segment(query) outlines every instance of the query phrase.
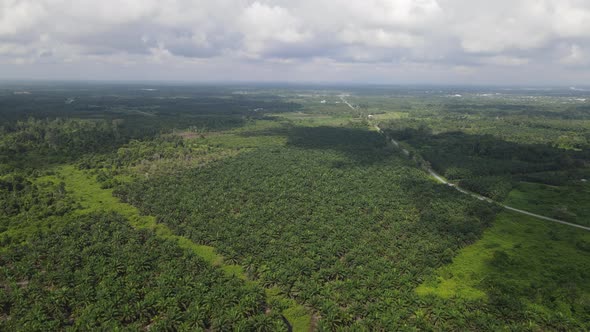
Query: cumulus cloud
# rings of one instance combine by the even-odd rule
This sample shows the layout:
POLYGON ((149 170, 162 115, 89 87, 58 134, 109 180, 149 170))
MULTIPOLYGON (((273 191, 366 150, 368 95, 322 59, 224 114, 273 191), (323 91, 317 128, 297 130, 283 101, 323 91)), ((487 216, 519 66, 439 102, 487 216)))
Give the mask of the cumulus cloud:
POLYGON ((247 55, 254 57, 262 55, 266 51, 275 49, 279 47, 291 44, 302 44, 311 37, 311 32, 304 29, 302 20, 294 15, 287 9, 282 7, 263 4, 255 2, 243 10, 239 17, 237 26, 243 37, 241 48, 247 55))
POLYGON ((87 63, 97 62, 146 65, 153 63, 179 65, 227 63, 237 67, 286 65, 304 68, 319 62, 338 71, 377 65, 404 66, 408 71, 428 66, 451 73, 476 72, 479 68, 550 66, 565 73, 571 67, 588 67, 590 63, 587 59, 590 46, 590 0, 367 0, 361 1, 339 0, 202 0, 198 1, 184 0, 0 0, 0 63, 8 64, 87 63))
POLYGON ((577 67, 578 66, 585 66, 590 64, 590 50, 586 47, 582 47, 576 44, 572 44, 569 48, 564 56, 560 58, 560 62, 565 65, 577 67))

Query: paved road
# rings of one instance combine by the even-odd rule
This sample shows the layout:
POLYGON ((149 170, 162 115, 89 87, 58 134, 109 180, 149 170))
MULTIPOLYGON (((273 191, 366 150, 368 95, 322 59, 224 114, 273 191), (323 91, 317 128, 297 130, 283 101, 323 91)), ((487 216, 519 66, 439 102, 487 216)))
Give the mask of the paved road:
POLYGON ((343 98, 347 95, 339 95, 339 96, 343 103, 344 103, 350 108, 354 110, 356 110, 356 108, 352 105, 345 99, 343 98))
POLYGON ((506 209, 519 213, 523 214, 537 218, 562 224, 590 231, 590 227, 580 225, 549 217, 537 214, 527 211, 515 208, 492 200, 491 199, 472 192, 470 192, 450 183, 443 178, 431 169, 428 169, 428 171, 435 179, 441 183, 446 184, 453 187, 457 190, 463 193, 471 196, 480 200, 484 200, 490 203, 495 203, 501 206, 506 209))
POLYGON ((550 221, 570 226, 590 231, 590 227, 583 226, 578 224, 571 223, 564 221, 544 216, 536 214, 523 210, 519 209, 509 206, 501 204, 499 204, 503 207, 509 210, 510 210, 523 214, 535 217, 541 219, 550 221))
MULTIPOLYGON (((505 209, 540 219, 574 227, 589 231, 590 231, 590 227, 580 225, 549 217, 537 214, 527 211, 515 208, 495 201, 491 199, 475 193, 466 190, 454 184, 450 183, 431 168, 427 168, 428 173, 436 179, 439 183, 445 184, 454 188, 460 192, 478 199, 497 204, 505 209)), ((391 142, 394 146, 402 151, 404 155, 409 156, 409 151, 402 148, 398 142, 392 138, 390 138, 391 142)), ((340 95, 341 100, 352 109, 355 110, 357 109, 353 106, 345 99, 345 95, 340 95)), ((382 129, 377 125, 374 126, 378 132, 383 133, 382 129)))
MULTIPOLYGON (((495 203, 501 206, 506 209, 522 214, 534 217, 540 219, 554 222, 590 231, 590 227, 580 225, 549 217, 537 214, 527 211, 515 208, 495 201, 489 198, 466 190, 454 184, 450 183, 431 168, 427 168, 428 173, 432 176, 439 182, 445 184, 454 188, 460 192, 464 194, 469 195, 480 200, 486 201, 490 203, 495 203)), ((400 148, 399 143, 393 139, 391 139, 392 143, 397 147, 400 148)), ((408 151, 404 149, 401 150, 405 155, 409 155, 408 151)), ((375 127, 381 134, 382 132, 381 128, 375 125, 375 127)))

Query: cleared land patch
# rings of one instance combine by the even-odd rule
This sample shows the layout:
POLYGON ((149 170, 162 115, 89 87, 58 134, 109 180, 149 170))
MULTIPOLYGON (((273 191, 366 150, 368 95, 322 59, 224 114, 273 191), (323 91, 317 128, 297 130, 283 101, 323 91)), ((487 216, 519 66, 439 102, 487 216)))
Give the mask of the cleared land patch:
POLYGON ((566 186, 553 186, 536 183, 521 182, 509 194, 505 202, 506 204, 514 207, 541 214, 586 226, 590 226, 590 185, 580 182, 579 184, 566 186))
POLYGON ((502 212, 497 217, 492 227, 484 232, 483 237, 476 243, 461 250, 452 263, 437 270, 437 276, 417 287, 416 292, 421 295, 434 295, 444 298, 460 298, 468 300, 479 300, 487 302, 497 302, 503 296, 505 301, 508 295, 529 310, 549 315, 563 315, 584 320, 589 303, 590 286, 585 280, 590 273, 590 236, 588 232, 557 224, 552 224, 529 217, 510 212, 502 212))

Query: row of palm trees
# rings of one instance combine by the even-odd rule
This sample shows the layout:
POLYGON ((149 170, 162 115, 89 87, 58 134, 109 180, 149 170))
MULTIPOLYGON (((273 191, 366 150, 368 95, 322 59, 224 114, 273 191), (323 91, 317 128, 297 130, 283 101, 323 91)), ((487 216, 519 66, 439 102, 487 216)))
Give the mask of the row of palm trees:
POLYGON ((169 241, 161 240, 147 230, 136 231, 120 214, 101 214, 73 217, 63 229, 35 235, 26 245, 14 245, 0 255, 0 310, 4 319, 0 320, 0 330, 46 331, 72 328, 78 330, 136 330, 148 328, 158 330, 236 330, 280 331, 288 329, 280 316, 273 312, 267 313, 264 290, 237 279, 228 277, 198 257, 169 241))

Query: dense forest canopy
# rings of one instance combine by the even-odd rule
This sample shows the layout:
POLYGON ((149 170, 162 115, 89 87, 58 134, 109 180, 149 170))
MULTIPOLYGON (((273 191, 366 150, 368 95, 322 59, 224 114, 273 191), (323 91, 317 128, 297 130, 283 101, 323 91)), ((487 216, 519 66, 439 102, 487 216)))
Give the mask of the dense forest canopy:
POLYGON ((432 167, 455 185, 525 210, 582 225, 590 225, 589 158, 590 109, 581 91, 523 91, 446 87, 436 88, 408 87, 226 86, 110 84, 3 84, 0 93, 0 329, 31 331, 74 329, 303 331, 310 330, 585 330, 590 328, 590 232, 502 210, 500 204, 479 200, 433 180, 424 167, 432 167), (385 135, 399 141, 407 156, 385 139, 385 135))

